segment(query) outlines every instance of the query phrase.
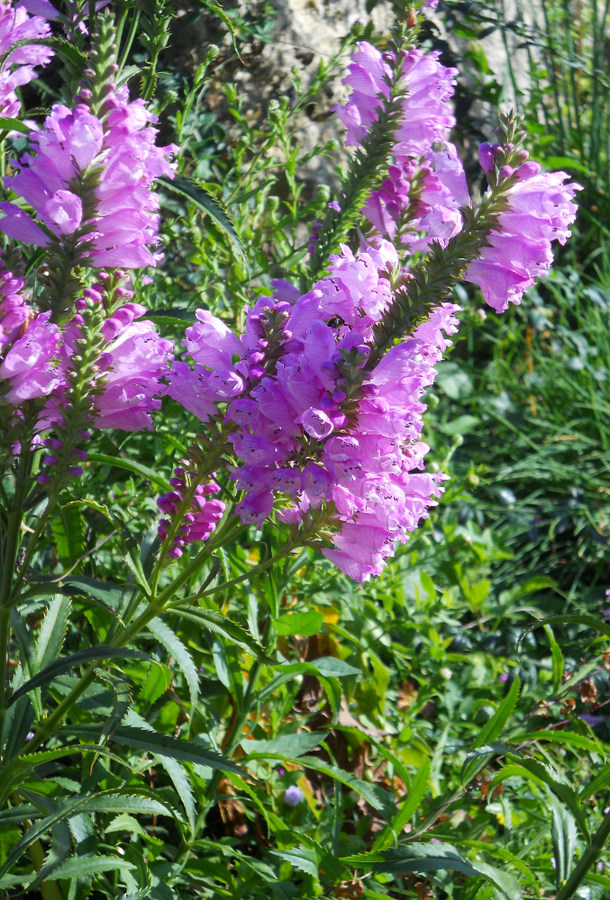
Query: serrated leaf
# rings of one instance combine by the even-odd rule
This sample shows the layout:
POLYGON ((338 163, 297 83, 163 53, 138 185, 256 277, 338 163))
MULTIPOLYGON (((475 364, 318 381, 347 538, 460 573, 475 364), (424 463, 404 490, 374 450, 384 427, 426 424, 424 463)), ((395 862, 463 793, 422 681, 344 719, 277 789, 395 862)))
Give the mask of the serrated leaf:
POLYGON ((183 609, 179 606, 172 607, 172 612, 176 612, 182 619, 195 622, 212 633, 221 635, 233 643, 257 657, 264 656, 264 651, 261 645, 243 628, 229 619, 211 610, 199 609, 183 609))
POLYGON ((70 600, 65 597, 57 596, 49 605, 41 626, 36 644, 36 653, 40 669, 44 668, 55 659, 61 648, 67 627, 71 608, 70 600))
POLYGON ((197 669, 189 652, 183 643, 167 624, 159 618, 155 618, 147 626, 149 630, 163 645, 169 653, 175 660, 183 674, 189 690, 191 704, 195 706, 198 700, 199 682, 199 677, 197 669))
POLYGON ((191 178, 179 175, 175 175, 173 179, 162 176, 158 179, 167 189, 189 200, 200 210, 211 218, 215 223, 229 238, 233 247, 238 253, 245 265, 248 274, 250 274, 250 267, 248 258, 236 230, 235 226, 226 210, 204 188, 191 178))
POLYGON ((94 751, 121 766, 129 768, 128 764, 119 757, 107 750, 94 745, 80 744, 76 744, 69 746, 64 746, 51 750, 38 752, 18 757, 4 761, 0 770, 2 790, 2 795, 7 797, 16 782, 21 782, 28 773, 43 764, 72 755, 88 753, 94 751))
POLYGON ((0 878, 4 875, 28 848, 46 832, 51 829, 58 823, 79 812, 139 812, 154 815, 165 815, 174 816, 173 812, 157 800, 144 796, 133 794, 128 795, 111 791, 95 795, 64 799, 55 812, 45 817, 27 831, 13 848, 7 859, 0 868, 0 878))
POLYGON ((525 732, 514 735, 510 738, 511 743, 518 745, 537 741, 555 743, 568 747, 572 746, 592 752, 598 753, 602 748, 600 742, 592 738, 565 730, 554 731, 548 730, 539 730, 541 731, 525 732))
POLYGON ((535 628, 546 625, 563 624, 581 624, 595 630, 604 635, 610 637, 610 625, 591 615, 573 615, 563 615, 553 616, 541 619, 527 627, 521 634, 519 638, 520 645, 526 635, 535 628))
MULTIPOLYGON (((171 736, 127 726, 120 726, 114 733, 112 740, 143 751, 157 754, 174 759, 198 764, 222 771, 231 771, 242 775, 246 774, 244 769, 217 753, 202 747, 191 741, 180 740, 171 736)), ((95 740, 97 735, 96 729, 88 726, 64 726, 64 732, 88 739, 95 740)))
MULTIPOLYGON (((66 859, 70 851, 71 844, 70 831, 65 821, 58 821, 51 827, 51 843, 43 864, 37 872, 28 888, 35 889, 50 876, 53 871, 66 859)), ((55 813, 59 805, 52 799, 39 795, 37 801, 49 814, 55 813)))
POLYGON ((318 877, 318 868, 319 868, 317 855, 314 850, 310 849, 296 847, 286 850, 270 850, 271 855, 290 863, 293 867, 308 874, 316 878, 318 877))
POLYGON ((71 879, 93 875, 106 871, 125 869, 133 869, 134 865, 124 859, 117 857, 104 856, 93 854, 89 854, 81 856, 77 856, 65 861, 57 868, 53 870, 53 880, 64 879, 72 880, 71 879))
POLYGON ((566 805, 578 824, 585 838, 589 841, 588 825, 583 811, 578 800, 578 796, 570 786, 559 780, 556 774, 547 766, 535 760, 526 757, 519 759, 518 763, 507 766, 494 776, 489 785, 490 792, 496 784, 508 777, 515 775, 521 776, 527 780, 530 779, 541 785, 546 785, 566 805))
POLYGON ((56 660, 19 688, 9 699, 7 706, 10 706, 21 696, 37 687, 43 686, 81 663, 112 658, 135 658, 149 660, 149 656, 139 651, 103 645, 90 648, 85 648, 60 659, 56 660))
MULTIPOLYGON (((196 812, 193 793, 188 773, 178 761, 165 755, 155 753, 154 757, 165 769, 170 778, 183 805, 192 834, 194 837, 196 812)), ((138 714, 133 709, 129 714, 126 724, 130 727, 135 727, 154 734, 154 729, 138 714)))
MULTIPOLYGON (((10 623, 19 651, 19 655, 24 679, 27 674, 29 679, 36 677, 39 671, 39 665, 30 629, 17 609, 13 608, 10 612, 10 623)), ((43 712, 40 691, 35 691, 30 697, 37 719, 42 718, 43 712)), ((10 708, 19 690, 25 692, 21 686, 6 703, 6 709, 10 708)))
POLYGON ((11 760, 27 739, 27 735, 36 717, 34 709, 29 697, 24 696, 6 712, 2 734, 2 757, 5 762, 11 760))
POLYGON ((98 677, 110 686, 113 696, 113 706, 111 714, 104 724, 98 743, 102 747, 114 731, 128 713, 132 701, 130 685, 126 678, 113 672, 104 672, 102 671, 98 673, 98 677))
POLYGON ((79 508, 71 505, 67 505, 60 508, 58 512, 51 520, 50 525, 58 555, 64 566, 68 568, 79 558, 83 556, 86 551, 86 524, 83 516, 79 508))
POLYGON ((87 57, 71 42, 62 38, 54 37, 46 42, 55 52, 60 59, 67 65, 72 68, 74 73, 82 74, 87 63, 87 57))
POLYGON ((86 576, 70 576, 61 580, 60 589, 67 596, 81 596, 94 598, 101 604, 102 608, 114 615, 120 606, 123 590, 121 586, 86 576))
POLYGON ((461 768, 460 779, 465 786, 469 784, 488 763, 495 756, 508 755, 512 758, 525 758, 522 753, 513 750, 507 745, 498 743, 494 743, 479 747, 467 755, 461 768))
POLYGON ((517 882, 513 877, 495 867, 478 861, 472 862, 464 857, 451 845, 439 843, 412 843, 398 848, 375 852, 364 853, 342 858, 343 863, 370 871, 390 874, 414 872, 425 874, 446 870, 453 870, 469 877, 483 877, 501 891, 508 900, 521 900, 521 893, 517 882))

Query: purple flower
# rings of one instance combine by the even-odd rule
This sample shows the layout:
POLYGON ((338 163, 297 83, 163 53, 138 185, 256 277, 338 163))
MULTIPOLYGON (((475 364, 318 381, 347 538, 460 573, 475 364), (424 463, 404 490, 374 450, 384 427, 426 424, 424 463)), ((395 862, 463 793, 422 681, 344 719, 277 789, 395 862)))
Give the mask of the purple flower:
MULTIPOLYGON (((129 102, 127 86, 108 93, 103 118, 93 114, 85 103, 79 103, 72 109, 59 104, 53 107, 41 130, 31 135, 32 151, 13 163, 18 173, 5 179, 5 185, 23 198, 34 211, 36 220, 60 241, 68 236, 79 247, 83 262, 95 267, 139 268, 156 264, 157 255, 154 249, 158 239, 158 198, 149 188, 161 174, 172 178, 171 156, 177 148, 155 146, 157 131, 152 124, 155 119, 141 99, 129 102)), ((22 210, 13 204, 1 204, 5 216, 0 222, 0 230, 10 236, 42 246, 49 244, 51 238, 22 210)))
POLYGON ((5 270, 0 270, 0 386, 3 399, 17 409, 24 401, 47 397, 64 383, 64 378, 56 363, 56 357, 61 338, 59 328, 50 321, 50 313, 36 314, 23 298, 24 281, 5 270))
POLYGON ((291 785, 286 790, 284 794, 284 803, 289 806, 294 807, 298 806, 304 799, 304 792, 296 785, 291 785))
POLYGON ((48 23, 38 15, 30 16, 24 3, 15 5, 9 0, 1 0, 0 5, 0 56, 3 62, 0 72, 0 116, 16 118, 19 114, 22 106, 15 90, 38 77, 34 67, 46 65, 54 54, 50 47, 43 44, 29 44, 20 42, 37 41, 50 37, 50 29, 48 23))
POLYGON ((507 209, 498 215, 496 226, 487 238, 488 246, 484 247, 478 258, 468 265, 464 279, 479 286, 486 302, 498 312, 505 312, 510 302, 519 305, 524 292, 534 283, 535 279, 547 271, 553 260, 551 244, 555 239, 564 245, 570 234, 570 226, 575 220, 577 208, 573 198, 580 186, 574 183, 566 184, 567 174, 563 172, 543 173, 537 163, 526 161, 511 176, 513 180, 506 194, 507 209))
MULTIPOLYGON (((185 544, 207 541, 224 515, 225 503, 214 496, 221 490, 213 474, 205 484, 199 484, 195 487, 191 501, 176 530, 170 554, 175 557, 181 556, 183 552, 182 548, 185 544)), ((171 518, 162 519, 158 529, 161 540, 166 540, 174 518, 178 512, 187 489, 186 469, 178 466, 174 471, 174 477, 170 480, 173 490, 158 498, 157 503, 160 510, 171 518)))
MULTIPOLYGON (((229 437, 238 464, 232 476, 243 495, 235 510, 244 522, 260 525, 271 514, 277 492, 284 498, 278 517, 295 525, 308 510, 332 502, 337 511, 333 523, 332 546, 322 552, 349 576, 361 581, 380 573, 395 546, 426 516, 442 490, 443 477, 422 472, 427 445, 421 441, 423 394, 435 378, 435 366, 450 342, 446 336, 457 330, 454 305, 440 305, 416 330, 409 341, 391 349, 370 372, 358 376, 359 394, 350 420, 343 407, 352 391, 349 379, 362 371, 369 357, 373 325, 380 320, 392 297, 387 272, 399 263, 394 248, 381 240, 379 248, 364 247, 357 256, 346 248, 331 261, 330 274, 316 283, 311 291, 288 302, 262 298, 248 314, 244 333, 239 339, 208 314, 198 314, 199 323, 188 330, 185 343, 193 359, 222 366, 232 361, 234 373, 242 374, 243 394, 227 403, 225 421, 235 426, 229 437), (286 498, 292 498, 292 506, 286 509, 286 498)), ((170 379, 170 394, 190 409, 199 404, 204 416, 222 416, 222 408, 211 403, 230 399, 214 393, 209 385, 226 370, 190 369, 186 363, 178 362, 170 379)))
MULTIPOLYGON (((92 408, 91 413, 96 428, 112 428, 127 431, 152 430, 152 413, 161 407, 160 397, 165 394, 166 388, 162 380, 168 371, 169 361, 173 354, 173 342, 161 338, 152 324, 141 318, 147 310, 139 304, 128 302, 105 321, 100 331, 104 340, 91 385, 92 408)), ((78 354, 78 342, 82 336, 83 317, 78 313, 65 326, 59 351, 60 367, 67 387, 78 354)), ((51 420, 61 418, 61 408, 65 401, 64 393, 60 390, 46 407, 51 420)), ((89 294, 100 302, 104 290, 103 285, 98 285, 89 294)), ((123 294, 127 299, 132 294, 123 287, 123 294)), ((76 305, 87 307, 84 299, 76 305)))
POLYGON ((343 105, 335 108, 336 113, 347 128, 346 146, 360 144, 370 127, 378 118, 378 112, 383 102, 382 97, 389 98, 389 82, 391 70, 379 50, 367 42, 359 42, 357 51, 352 55, 347 75, 342 82, 350 86, 351 92, 349 100, 343 105))

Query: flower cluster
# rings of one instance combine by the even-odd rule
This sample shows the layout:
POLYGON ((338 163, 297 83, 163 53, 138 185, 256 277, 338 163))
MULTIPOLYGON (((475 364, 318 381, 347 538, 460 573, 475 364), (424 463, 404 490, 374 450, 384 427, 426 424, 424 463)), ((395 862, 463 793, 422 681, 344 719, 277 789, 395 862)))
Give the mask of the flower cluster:
POLYGON ((0 269, 0 392, 2 400, 16 409, 25 401, 47 397, 59 388, 63 381, 63 376, 56 368, 56 357, 61 339, 59 328, 50 321, 50 313, 36 313, 23 297, 24 285, 23 279, 15 277, 12 272, 0 269))
MULTIPOLYGON (((565 184, 568 176, 565 172, 544 173, 536 162, 526 160, 517 168, 502 166, 497 174, 500 181, 510 179, 504 210, 499 215, 496 224, 478 258, 468 265, 464 279, 479 286, 486 302, 498 312, 506 311, 509 303, 519 304, 524 293, 535 281, 549 269, 553 259, 551 244, 556 239, 562 246, 570 236, 570 227, 574 222, 577 210, 573 196, 581 187, 575 183, 565 184)), ((483 169, 489 173, 495 172, 494 158, 504 156, 504 148, 484 143, 479 150, 483 169)))
MULTIPOLYGON (((458 209, 470 203, 462 162, 448 137, 455 121, 450 103, 458 70, 442 66, 437 52, 426 54, 421 49, 414 49, 403 55, 399 77, 402 113, 394 135, 393 161, 380 188, 372 192, 362 210, 378 235, 394 240, 399 232, 400 240, 414 250, 426 249, 433 240, 444 246, 462 228, 462 219, 458 209)), ((368 42, 361 42, 353 57, 345 82, 353 89, 346 103, 336 113, 347 126, 347 144, 360 144, 389 94, 391 73, 387 58, 368 42)))
MULTIPOLYGON (((0 270, 0 402, 23 418, 24 403, 37 400, 34 439, 39 444, 41 435, 66 425, 65 415, 73 400, 73 385, 81 376, 84 319, 92 307, 102 306, 104 287, 100 283, 89 289, 76 303, 76 311, 62 330, 51 321, 51 312, 37 313, 23 298, 24 281, 5 270, 0 270)), ((165 388, 163 382, 173 351, 173 342, 160 338, 152 323, 141 319, 146 310, 140 304, 127 302, 110 316, 102 315, 98 352, 86 373, 86 416, 88 424, 100 428, 111 428, 128 431, 152 429, 151 413, 159 409, 165 388)), ((50 437, 45 445, 56 451, 62 442, 50 437)), ((125 299, 131 299, 131 292, 124 288, 118 288, 125 299)), ((56 461, 53 452, 46 462, 52 466, 56 461)))
MULTIPOLYGON (((224 515, 226 504, 215 496, 221 489, 213 476, 204 484, 197 484, 192 491, 190 503, 180 519, 168 554, 175 558, 181 557, 185 544, 207 541, 224 515)), ((170 479, 171 490, 157 499, 157 504, 160 510, 169 517, 161 520, 158 529, 160 540, 167 540, 174 519, 183 503, 187 488, 186 469, 177 466, 174 470, 174 477, 170 479)))
MULTIPOLYGON (((383 241, 378 249, 365 246, 356 256, 347 247, 332 260, 330 273, 304 295, 280 285, 282 299, 263 297, 248 314, 244 334, 239 338, 207 311, 198 311, 198 323, 187 330, 184 343, 196 367, 178 361, 170 378, 169 393, 204 420, 222 414, 231 426, 230 441, 240 465, 232 475, 243 495, 235 511, 246 522, 261 524, 273 511, 275 497, 280 501, 278 515, 283 521, 298 524, 304 514, 323 503, 332 509, 333 547, 324 550, 325 555, 350 576, 362 581, 380 572, 398 542, 416 527, 440 493, 442 478, 421 471, 427 447, 420 439, 424 407, 421 397, 434 378, 434 366, 448 342, 441 334, 456 331, 455 307, 445 304, 414 332, 411 340, 392 349, 379 363, 367 370, 373 327, 381 320, 392 293, 388 273, 398 262, 394 248, 383 241)), ((165 498, 164 504, 177 502, 177 497, 165 498)))
MULTIPOLYGON (((160 397, 166 392, 162 380, 168 369, 169 361, 173 354, 173 341, 162 339, 151 322, 142 318, 146 312, 145 306, 128 301, 103 321, 98 355, 88 382, 92 401, 91 422, 97 428, 112 428, 125 431, 152 430, 151 413, 161 408, 160 397)), ((68 386, 78 371, 85 318, 89 310, 104 303, 104 284, 98 284, 86 290, 76 303, 76 312, 64 330, 62 342, 58 352, 59 368, 64 373, 64 385, 68 386)), ((59 391, 53 400, 58 408, 70 402, 70 396, 59 391)), ((121 293, 123 299, 131 300, 132 294, 125 288, 120 288, 113 293, 121 293)))
MULTIPOLYGON (((427 446, 421 439, 425 392, 434 381, 437 365, 457 328, 457 306, 421 293, 423 281, 404 268, 390 237, 415 250, 427 250, 433 240, 443 247, 463 231, 471 260, 465 278, 482 286, 486 300, 500 310, 549 265, 551 239, 565 240, 574 217, 574 185, 564 185, 564 174, 543 175, 509 144, 496 159, 519 161, 517 170, 500 165, 491 189, 501 201, 468 232, 459 209, 470 204, 462 163, 448 136, 454 121, 450 105, 456 71, 442 67, 436 54, 412 50, 402 56, 399 79, 402 113, 394 134, 394 157, 382 187, 370 196, 364 209, 374 229, 355 255, 347 246, 330 259, 329 272, 304 294, 285 282, 277 283, 274 297, 261 297, 247 315, 244 333, 238 337, 208 311, 197 311, 197 323, 186 331, 184 343, 192 362, 177 361, 169 378, 168 393, 203 421, 215 418, 227 434, 236 463, 231 476, 242 494, 235 511, 245 523, 262 524, 275 510, 278 519, 293 526, 303 525, 312 510, 322 510, 327 529, 323 554, 344 572, 361 582, 380 573, 395 546, 414 530, 441 493, 444 476, 424 471, 427 446), (403 310, 412 322, 410 283, 419 297, 414 328, 399 325, 403 310)), ((390 96, 395 61, 363 42, 353 56, 347 79, 353 93, 338 113, 346 126, 349 145, 361 143, 390 96)), ((458 268, 463 266, 460 245, 456 256, 458 268)))
POLYGON ((161 175, 172 177, 171 157, 176 147, 156 147, 157 129, 153 127, 154 117, 142 100, 129 101, 127 86, 108 92, 102 116, 94 115, 87 104, 92 92, 83 89, 80 102, 72 109, 60 104, 54 105, 41 130, 31 135, 32 151, 13 163, 18 173, 5 179, 5 185, 24 199, 34 211, 36 221, 14 203, 0 203, 5 216, 0 222, 0 231, 14 238, 44 247, 55 241, 68 243, 83 262, 95 267, 139 268, 156 264, 159 255, 153 250, 158 238, 158 197, 149 188, 161 175))
POLYGON ((0 117, 14 117, 19 116, 21 104, 16 92, 18 88, 38 78, 34 66, 45 66, 53 55, 53 51, 49 47, 39 43, 29 44, 28 41, 40 41, 50 36, 50 29, 47 21, 39 15, 30 16, 23 4, 14 5, 10 0, 0 0, 0 57, 3 61, 0 71, 0 117))

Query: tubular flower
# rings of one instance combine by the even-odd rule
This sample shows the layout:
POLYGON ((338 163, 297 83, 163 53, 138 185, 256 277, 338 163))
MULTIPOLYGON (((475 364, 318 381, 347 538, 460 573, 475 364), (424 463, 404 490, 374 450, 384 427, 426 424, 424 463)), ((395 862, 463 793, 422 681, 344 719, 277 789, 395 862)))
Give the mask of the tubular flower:
POLYGON ((279 518, 297 525, 308 512, 324 503, 335 511, 331 523, 333 547, 323 553, 350 576, 362 581, 382 570, 395 545, 423 518, 442 490, 442 477, 421 472, 427 447, 420 439, 423 412, 422 393, 434 380, 434 367, 448 343, 441 333, 456 331, 455 307, 445 304, 404 343, 393 349, 370 371, 366 370, 373 325, 381 319, 392 294, 385 272, 398 262, 394 249, 384 242, 378 249, 365 247, 355 256, 346 247, 332 261, 330 274, 316 283, 311 291, 301 296, 281 285, 281 293, 292 301, 262 297, 248 314, 244 333, 239 339, 208 312, 199 311, 197 324, 186 330, 185 344, 197 367, 192 371, 185 362, 177 363, 167 392, 190 409, 200 408, 203 418, 222 416, 232 429, 228 437, 238 464, 232 476, 243 496, 236 509, 242 521, 259 525, 271 514, 276 498, 281 498, 279 518))
MULTIPOLYGON (((574 222, 577 210, 573 197, 581 186, 574 183, 566 184, 567 174, 563 172, 544 173, 538 164, 527 160, 515 170, 501 170, 500 176, 514 179, 506 194, 506 209, 498 215, 496 225, 487 238, 488 245, 480 252, 479 257, 468 265, 464 279, 479 286, 486 302, 498 312, 506 311, 509 303, 519 304, 525 291, 543 274, 549 269, 553 259, 551 244, 555 240, 564 245, 570 235, 570 227, 574 222)), ((488 160, 487 145, 483 145, 481 156, 483 161, 488 160)))
MULTIPOLYGON (((91 424, 97 428, 111 428, 125 431, 152 430, 152 413, 160 409, 165 387, 162 380, 168 369, 169 360, 173 354, 173 342, 160 337, 151 322, 141 319, 147 309, 138 303, 128 302, 106 319, 101 328, 102 340, 100 354, 90 386, 92 399, 91 424)), ((78 311, 65 329, 60 354, 60 363, 67 384, 76 366, 84 319, 78 311)), ((77 301, 77 309, 85 310, 88 303, 101 303, 103 287, 99 285, 86 291, 87 297, 77 301)), ((67 401, 60 395, 56 401, 59 408, 67 401)), ((123 289, 125 296, 130 297, 131 293, 123 289)))
POLYGON ((30 44, 21 42, 41 40, 50 36, 50 28, 45 19, 38 15, 30 16, 22 4, 15 5, 9 0, 0 0, 0 57, 4 61, 0 70, 0 117, 17 117, 21 109, 21 104, 15 90, 38 77, 34 66, 45 66, 53 55, 53 51, 43 44, 30 44))
POLYGON ((22 197, 34 210, 36 222, 15 204, 0 203, 5 216, 0 222, 0 232, 44 247, 55 240, 71 243, 86 264, 97 267, 139 268, 156 263, 158 257, 154 250, 158 237, 158 198, 150 189, 154 181, 162 175, 172 177, 171 157, 177 147, 156 147, 157 129, 152 126, 155 119, 142 100, 129 101, 127 87, 123 86, 106 97, 103 119, 93 114, 84 102, 71 109, 59 104, 54 106, 40 131, 32 135, 32 152, 23 156, 14 164, 18 174, 5 179, 5 185, 22 197))
MULTIPOLYGON (((213 475, 205 484, 199 484, 194 488, 188 510, 182 517, 173 539, 169 555, 177 558, 181 556, 185 545, 196 541, 203 542, 207 541, 222 518, 226 507, 223 501, 215 497, 221 490, 213 475)), ((174 471, 174 477, 169 480, 173 489, 157 499, 157 504, 160 510, 171 518, 161 519, 158 529, 160 539, 166 541, 172 525, 172 520, 176 515, 183 501, 187 486, 184 467, 177 467, 174 471)))
POLYGON ((24 401, 47 397, 63 383, 63 376, 56 364, 56 358, 61 338, 58 327, 49 321, 50 313, 37 314, 25 301, 21 293, 24 286, 23 280, 15 277, 11 272, 0 270, 0 392, 2 399, 14 408, 19 408, 24 401))
MULTIPOLYGON (((371 192, 363 211, 378 235, 393 240, 400 228, 400 240, 415 250, 426 249, 433 240, 444 246, 463 227, 459 209, 470 202, 462 163, 453 144, 448 139, 455 121, 451 105, 457 70, 444 67, 439 61, 439 54, 413 49, 403 56, 399 86, 403 92, 402 115, 394 135, 395 145, 387 176, 380 188, 371 192)), ((348 129, 347 144, 357 144, 362 141, 389 92, 390 69, 379 51, 367 43, 361 43, 353 56, 346 82, 353 90, 344 107, 337 108, 337 113, 348 129), (363 73, 365 62, 369 62, 369 72, 363 73)))

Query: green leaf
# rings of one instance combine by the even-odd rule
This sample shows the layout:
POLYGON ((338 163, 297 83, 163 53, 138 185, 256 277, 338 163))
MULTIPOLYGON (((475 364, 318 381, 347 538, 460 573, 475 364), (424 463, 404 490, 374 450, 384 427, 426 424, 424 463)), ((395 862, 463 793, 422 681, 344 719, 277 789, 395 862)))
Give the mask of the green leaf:
POLYGON ((70 576, 61 580, 59 587, 66 596, 89 597, 99 602, 104 610, 116 616, 116 611, 120 606, 123 590, 121 586, 86 576, 81 575, 77 576, 70 576))
POLYGON ((95 745, 79 744, 65 746, 54 749, 21 756, 5 761, 0 768, 2 796, 8 796, 14 783, 23 781, 26 775, 40 765, 75 754, 85 754, 93 751, 113 761, 120 766, 129 767, 126 762, 107 750, 95 745))
POLYGON ((27 737, 36 716, 33 706, 28 697, 24 696, 6 711, 3 730, 1 735, 2 755, 5 762, 12 759, 26 741, 27 737))
POLYGON ((210 610, 202 609, 183 609, 178 606, 172 607, 172 611, 177 613, 183 619, 195 622, 201 627, 224 637, 234 644, 258 657, 264 654, 262 646, 243 628, 226 617, 210 610))
POLYGON ((254 758, 263 758, 270 755, 276 758, 280 756, 296 759, 304 754, 309 752, 319 745, 328 735, 324 732, 303 732, 292 734, 282 735, 274 739, 262 740, 244 739, 241 743, 241 747, 247 755, 246 760, 254 758))
POLYGON ((320 632, 324 621, 322 613, 318 611, 312 610, 308 612, 287 614, 279 617, 274 621, 277 634, 281 636, 289 636, 298 635, 306 637, 315 635, 320 632))
POLYGON ((522 757, 517 764, 512 764, 505 767, 492 778, 489 788, 490 792, 495 785, 507 777, 518 776, 550 788, 557 797, 564 802, 578 824, 585 838, 589 841, 588 825, 582 808, 579 803, 578 796, 570 786, 559 779, 557 775, 547 766, 530 758, 522 757))
POLYGON ((87 461, 110 465, 117 468, 121 468, 149 481, 158 488, 165 492, 171 490, 169 483, 165 478, 154 470, 132 458, 117 457, 96 452, 89 452, 87 461))
POLYGON ((412 843, 398 848, 359 854, 341 858, 342 863, 369 871, 389 874, 415 872, 425 874, 447 870, 453 870, 470 877, 482 876, 500 890, 508 900, 521 900, 521 892, 515 879, 511 876, 495 867, 483 863, 469 861, 450 845, 439 843, 412 843))
POLYGON ((88 854, 81 856, 77 856, 65 861, 57 868, 53 869, 53 880, 64 879, 70 880, 81 877, 96 875, 102 872, 107 871, 123 869, 131 869, 135 868, 133 864, 121 858, 117 857, 102 856, 95 854, 88 854))
MULTIPOLYGON (((222 771, 231 771, 245 776, 244 769, 217 753, 202 747, 191 741, 180 740, 171 736, 127 726, 120 726, 114 733, 112 740, 143 751, 179 760, 198 764, 222 771)), ((97 734, 96 729, 88 726, 64 726, 64 732, 95 741, 97 734)))
POLYGON ((317 879, 318 876, 319 863, 315 850, 298 847, 285 850, 270 850, 271 855, 288 862, 295 868, 317 879))
POLYGON ((408 822, 416 812, 427 790, 430 773, 430 760, 425 758, 410 786, 406 798, 392 819, 379 834, 373 844, 373 851, 385 849, 392 841, 396 840, 408 822))
POLYGON ((149 660, 148 656, 142 652, 118 647, 100 645, 92 648, 85 648, 67 656, 54 661, 14 692, 8 701, 7 706, 10 706, 21 696, 37 687, 43 686, 72 668, 86 662, 115 658, 135 658, 149 660))
POLYGON ((602 746, 598 740, 566 730, 550 731, 552 730, 539 730, 541 731, 525 732, 513 735, 510 739, 511 744, 520 745, 524 743, 537 742, 547 742, 560 744, 561 746, 574 747, 585 750, 591 753, 598 753, 603 750, 602 746))
POLYGON ((26 820, 35 818, 41 815, 40 810, 33 804, 26 804, 1 810, 0 811, 0 827, 12 824, 23 824, 26 820))
POLYGON ((338 678, 353 675, 362 675, 361 670, 340 659, 333 657, 327 656, 317 658, 309 663, 311 667, 324 677, 333 677, 338 678))
POLYGON ((72 603, 65 597, 59 596, 50 603, 41 626, 36 644, 36 653, 38 660, 39 668, 44 668, 54 660, 61 648, 67 627, 72 603))
POLYGON ((15 131, 26 135, 31 133, 33 129, 27 123, 15 118, 5 117, 0 117, 0 130, 9 132, 11 131, 15 131))
MULTIPOLYGON (((172 781, 185 810, 193 838, 195 835, 195 823, 196 809, 190 780, 187 771, 178 761, 162 754, 154 753, 154 757, 164 768, 172 781)), ((153 728, 138 714, 132 710, 129 715, 126 723, 128 727, 136 727, 148 733, 156 734, 153 728)))
POLYGON ((495 756, 509 755, 513 758, 524 758, 523 754, 512 750, 509 746, 499 743, 493 743, 478 748, 467 755, 461 768, 460 779, 465 786, 469 784, 483 768, 485 768, 491 759, 495 756))
POLYGON ((555 638, 552 630, 549 625, 545 625, 544 629, 549 641, 551 649, 552 656, 553 690, 557 693, 561 687, 564 668, 564 661, 562 652, 555 638))
POLYGON ((58 555, 63 564, 68 569, 76 560, 84 555, 86 551, 86 524, 81 511, 78 507, 68 504, 60 508, 57 515, 53 517, 50 524, 58 555))
POLYGON ((585 165, 571 158, 563 156, 544 156, 544 162, 545 168, 550 171, 565 168, 567 168, 589 175, 591 170, 585 165))
POLYGON ((46 832, 51 829, 57 824, 78 813, 87 812, 137 812, 152 815, 175 815, 166 806, 157 800, 133 793, 127 794, 115 790, 94 795, 64 799, 56 811, 42 819, 38 823, 28 830, 14 847, 4 863, 0 868, 0 878, 4 875, 28 848, 46 832))
MULTIPOLYGON (((31 679, 37 676, 39 671, 39 665, 32 637, 32 632, 17 609, 13 608, 10 612, 10 623, 19 651, 21 666, 21 674, 31 679)), ((40 691, 36 690, 30 697, 37 719, 42 718, 43 712, 40 691)), ((18 691, 25 693, 22 685, 6 703, 6 708, 9 708, 17 697, 18 691)))
POLYGON ((98 677, 109 685, 113 694, 113 706, 111 715, 105 722, 98 742, 100 746, 105 744, 108 739, 115 729, 125 717, 131 705, 132 700, 130 684, 126 678, 113 672, 98 671, 98 677))
POLYGON ((313 757, 302 757, 297 761, 304 767, 321 773, 344 785, 359 795, 374 809, 378 811, 383 811, 390 806, 390 798, 387 792, 375 785, 370 784, 333 765, 325 763, 313 757))
POLYGON ((558 890, 563 882, 567 880, 571 870, 571 866, 576 847, 577 837, 576 823, 573 817, 550 791, 549 796, 552 808, 552 817, 551 834, 556 870, 556 886, 558 890))
POLYGON ((610 765, 605 765, 594 779, 589 784, 586 788, 582 790, 579 796, 581 800, 585 800, 606 789, 610 786, 610 765))
POLYGON ((512 713, 518 699, 520 687, 520 681, 517 674, 507 694, 494 714, 485 724, 479 733, 474 745, 475 749, 485 744, 493 743, 502 731, 512 713))
POLYGON ((195 706, 198 700, 199 684, 199 678, 197 669, 189 652, 182 642, 167 624, 159 618, 155 618, 147 625, 148 629, 163 645, 169 653, 175 660, 183 674, 189 690, 191 704, 195 706))
POLYGON ((521 644, 525 636, 534 629, 541 626, 559 624, 581 624, 598 631, 601 634, 610 637, 610 625, 591 615, 563 615, 553 616, 541 619, 527 627, 521 634, 519 638, 519 644, 521 644))
POLYGON ((247 255, 238 235, 234 224, 226 210, 199 184, 193 179, 180 175, 175 175, 173 179, 162 176, 158 179, 167 189, 188 199, 201 211, 210 217, 219 228, 228 236, 233 247, 237 252, 246 266, 246 271, 250 274, 250 267, 247 255))

